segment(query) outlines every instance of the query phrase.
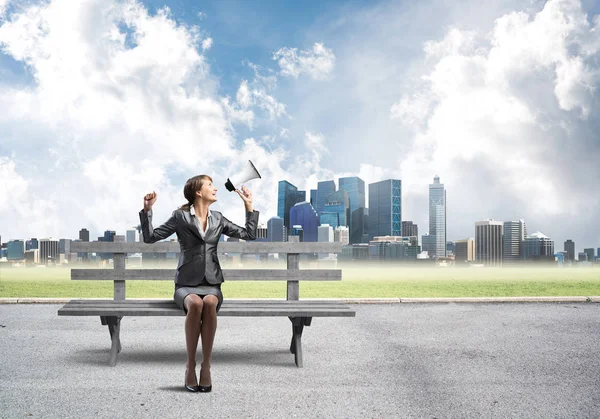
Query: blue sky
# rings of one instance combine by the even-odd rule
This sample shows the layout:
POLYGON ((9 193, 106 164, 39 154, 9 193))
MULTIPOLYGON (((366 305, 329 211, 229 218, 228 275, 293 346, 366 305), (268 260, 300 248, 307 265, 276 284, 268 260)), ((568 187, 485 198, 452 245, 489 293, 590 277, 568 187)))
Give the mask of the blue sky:
MULTIPOLYGON (((475 220, 526 220, 529 232, 540 231, 554 239, 557 251, 568 237, 576 241, 577 248, 600 247, 600 164, 598 85, 600 81, 600 7, 597 1, 553 0, 442 1, 260 1, 146 1, 89 0, 78 2, 0 0, 0 128, 0 176, 6 180, 0 188, 0 233, 3 239, 38 237, 76 237, 79 228, 88 227, 94 237, 111 228, 121 234, 136 223, 142 195, 152 190, 158 191, 157 223, 181 203, 184 180, 198 173, 212 174, 218 185, 251 158, 264 178, 250 183, 263 223, 276 214, 277 182, 285 178, 302 189, 315 188, 318 181, 358 175, 367 183, 398 177, 403 185, 403 219, 417 222, 421 234, 428 232, 427 188, 437 173, 448 190, 448 240, 473 237, 475 220)), ((241 201, 221 187, 216 207, 238 223, 244 219, 241 201)))

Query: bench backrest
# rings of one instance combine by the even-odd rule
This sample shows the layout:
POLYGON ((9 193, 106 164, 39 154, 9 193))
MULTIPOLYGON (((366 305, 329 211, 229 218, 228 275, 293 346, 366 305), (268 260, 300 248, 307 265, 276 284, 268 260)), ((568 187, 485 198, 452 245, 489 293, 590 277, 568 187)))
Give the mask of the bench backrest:
MULTIPOLYGON (((236 253, 245 254, 278 253, 287 255, 287 269, 223 269, 224 280, 287 280, 287 300, 299 300, 299 280, 322 281, 341 280, 341 269, 315 269, 299 270, 300 254, 329 253, 341 253, 342 243, 310 242, 223 242, 218 244, 218 253, 236 253)), ((139 242, 125 242, 125 236, 114 236, 114 242, 73 242, 71 246, 72 252, 80 252, 113 254, 113 269, 71 269, 71 280, 114 280, 114 300, 125 300, 125 280, 174 280, 174 269, 125 269, 125 260, 128 253, 168 253, 181 251, 178 242, 160 242, 152 244, 147 244, 139 242)))

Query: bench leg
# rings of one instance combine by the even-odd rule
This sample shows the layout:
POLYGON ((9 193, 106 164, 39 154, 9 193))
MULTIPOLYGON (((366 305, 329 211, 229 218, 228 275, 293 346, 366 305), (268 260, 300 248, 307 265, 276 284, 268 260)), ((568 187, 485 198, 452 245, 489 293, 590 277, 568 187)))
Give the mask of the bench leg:
POLYGON ((120 341, 120 322, 122 317, 118 316, 101 316, 101 321, 103 325, 107 325, 108 327, 111 338, 111 343, 110 360, 109 365, 114 367, 117 363, 117 357, 121 350, 122 349, 120 341))
POLYGON ((288 317, 292 323, 292 337, 290 347, 290 352, 294 354, 296 366, 302 369, 303 365, 302 352, 301 338, 303 330, 305 325, 309 327, 312 319, 311 317, 288 317))

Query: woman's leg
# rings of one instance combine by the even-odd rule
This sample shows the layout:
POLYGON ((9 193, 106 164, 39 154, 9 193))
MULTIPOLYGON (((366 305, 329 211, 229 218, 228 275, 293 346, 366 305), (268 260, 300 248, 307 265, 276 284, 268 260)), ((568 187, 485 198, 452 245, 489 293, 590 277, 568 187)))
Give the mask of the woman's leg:
POLYGON ((202 342, 202 357, 200 381, 199 384, 202 386, 206 386, 211 385, 210 364, 214 338, 217 326, 217 317, 216 308, 218 304, 218 297, 214 295, 206 295, 203 299, 202 324, 201 328, 202 342))
POLYGON ((187 355, 186 372, 186 385, 197 386, 197 381, 195 369, 196 365, 196 355, 198 343, 201 331, 201 321, 204 303, 201 297, 195 294, 190 294, 184 298, 184 305, 187 310, 185 322, 186 346, 187 355))

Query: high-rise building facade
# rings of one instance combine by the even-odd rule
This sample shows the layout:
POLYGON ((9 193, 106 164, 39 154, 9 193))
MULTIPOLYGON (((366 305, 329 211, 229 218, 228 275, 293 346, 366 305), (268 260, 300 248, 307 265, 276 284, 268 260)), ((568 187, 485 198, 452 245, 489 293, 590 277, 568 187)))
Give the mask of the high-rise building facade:
POLYGON ((355 176, 353 177, 344 177, 339 179, 339 190, 343 189, 348 193, 350 208, 347 227, 348 225, 350 232, 355 231, 354 236, 357 240, 356 243, 360 243, 361 238, 365 232, 364 229, 364 222, 356 226, 356 227, 352 224, 355 217, 354 214, 360 210, 366 208, 366 197, 365 182, 360 178, 355 176))
POLYGON ((475 261, 475 241, 472 237, 467 239, 459 240, 456 241, 455 258, 455 264, 470 262, 475 261))
POLYGON ((482 221, 475 222, 475 247, 476 261, 489 266, 502 266, 502 240, 503 222, 490 219, 482 221))
POLYGON ((594 248, 586 248, 582 251, 587 254, 587 260, 590 261, 594 261, 595 257, 594 252, 594 248))
POLYGON ((40 249, 40 264, 58 263, 59 259, 59 244, 58 240, 54 240, 50 238, 46 239, 42 239, 39 241, 40 249))
POLYGON ((31 239, 26 241, 26 251, 28 250, 32 250, 39 249, 39 243, 37 239, 38 238, 31 238, 31 239))
POLYGON ((402 216, 401 193, 401 180, 394 179, 390 179, 370 184, 369 185, 369 237, 372 238, 376 236, 402 236, 401 226, 402 216))
POLYGON ((525 261, 554 261, 554 243, 551 239, 540 232, 536 232, 524 238, 521 248, 521 259, 525 261))
POLYGON ((413 221, 402 221, 401 225, 402 235, 405 236, 409 237, 410 236, 414 236, 418 237, 418 228, 417 224, 414 224, 413 221))
POLYGON ((267 241, 272 242, 284 242, 284 222, 282 218, 278 217, 273 217, 267 221, 267 241))
POLYGON ((317 198, 317 189, 310 189, 310 201, 309 199, 310 204, 314 207, 316 206, 317 198))
POLYGON ((335 181, 331 180, 326 181, 322 181, 318 182, 316 198, 316 206, 312 207, 316 210, 318 215, 323 211, 325 206, 327 197, 336 191, 335 181))
POLYGON ((7 247, 7 260, 25 260, 25 244, 23 240, 13 240, 8 242, 7 247))
MULTIPOLYGON (((326 214, 337 214, 337 224, 329 224, 334 228, 338 226, 349 226, 350 207, 350 203, 347 191, 342 189, 341 189, 327 196, 325 205, 321 215, 326 214)), ((321 224, 328 223, 321 221, 321 224)))
POLYGON ((127 230, 126 233, 126 241, 129 242, 136 242, 136 230, 127 230))
POLYGON ((316 211, 309 202, 302 202, 294 205, 290 211, 290 222, 292 226, 298 225, 302 227, 303 235, 303 242, 317 242, 317 230, 319 223, 319 218, 316 211))
POLYGON ((571 240, 569 239, 564 242, 564 251, 566 252, 567 256, 567 260, 573 262, 575 261, 575 243, 571 240))
POLYGON ((368 243, 369 239, 369 208, 359 208, 351 213, 350 236, 350 243, 353 244, 368 243))
POLYGON ((277 213, 278 217, 283 219, 285 228, 288 229, 291 227, 290 220, 290 210, 295 204, 306 200, 306 192, 298 189, 288 181, 282 180, 284 181, 279 181, 278 188, 278 206, 277 213))
POLYGON ((517 221, 507 221, 503 223, 503 265, 507 265, 516 264, 521 258, 521 244, 527 236, 527 233, 525 221, 522 219, 517 221))
POLYGON ((436 237, 432 235, 428 234, 424 234, 422 237, 421 241, 422 245, 422 251, 427 252, 429 257, 432 258, 435 253, 437 244, 436 241, 436 237))
POLYGON ((79 231, 79 240, 83 242, 89 242, 90 233, 89 232, 86 228, 84 228, 79 231))
POLYGON ((441 185, 439 176, 435 175, 433 184, 429 185, 429 236, 435 236, 435 247, 432 254, 429 256, 436 257, 446 257, 446 192, 442 183, 441 185))

